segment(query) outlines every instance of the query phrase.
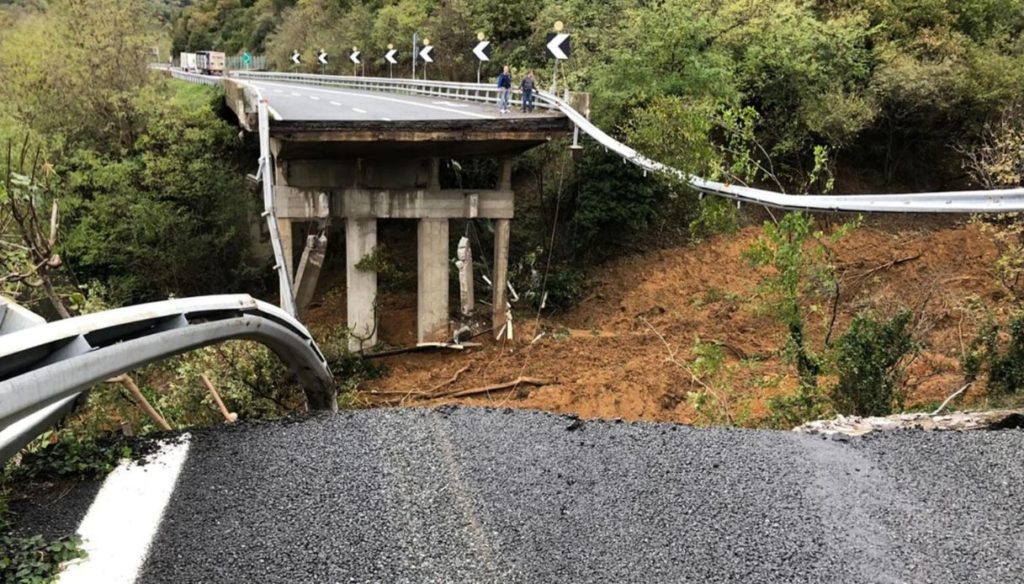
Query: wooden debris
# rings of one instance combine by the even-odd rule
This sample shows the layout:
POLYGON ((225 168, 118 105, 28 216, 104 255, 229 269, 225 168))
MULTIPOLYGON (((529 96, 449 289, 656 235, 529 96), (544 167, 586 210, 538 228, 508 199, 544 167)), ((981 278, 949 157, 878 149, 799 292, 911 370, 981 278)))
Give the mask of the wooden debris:
POLYGON ((427 396, 423 399, 457 398, 462 397, 467 397, 481 394, 510 389, 514 389, 522 385, 541 386, 549 385, 555 383, 555 380, 520 376, 516 379, 508 382, 492 385, 448 392, 443 392, 427 396))
POLYGON ((225 419, 226 423, 231 424, 237 421, 238 415, 233 412, 229 412, 215 387, 210 380, 204 373, 200 376, 202 381, 212 396, 221 413, 225 419))
POLYGON ((132 378, 126 373, 108 380, 109 383, 119 383, 129 390, 138 405, 156 424, 162 431, 170 431, 171 428, 164 418, 156 411, 146 399, 132 378))

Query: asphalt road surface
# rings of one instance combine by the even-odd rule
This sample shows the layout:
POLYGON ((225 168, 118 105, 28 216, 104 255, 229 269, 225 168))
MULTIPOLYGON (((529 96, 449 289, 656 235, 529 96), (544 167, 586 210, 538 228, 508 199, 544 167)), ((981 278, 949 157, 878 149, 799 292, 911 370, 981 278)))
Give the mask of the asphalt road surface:
POLYGON ((1024 431, 930 433, 907 431, 841 441, 782 432, 692 428, 644 423, 587 422, 541 413, 468 409, 363 411, 288 423, 266 423, 194 432, 189 453, 138 581, 143 583, 350 582, 1024 582, 1020 559, 1024 554, 1024 431))
POLYGON ((524 115, 515 105, 509 114, 500 114, 496 104, 483 104, 440 97, 412 96, 274 82, 247 80, 248 83, 258 88, 267 100, 277 119, 281 121, 412 121, 445 120, 501 119, 555 115, 540 110, 524 115))

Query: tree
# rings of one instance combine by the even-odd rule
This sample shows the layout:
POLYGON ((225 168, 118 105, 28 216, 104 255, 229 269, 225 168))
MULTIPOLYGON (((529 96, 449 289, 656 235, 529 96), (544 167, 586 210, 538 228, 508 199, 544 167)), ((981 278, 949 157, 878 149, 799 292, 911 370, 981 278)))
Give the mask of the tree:
POLYGON ((70 314, 61 295, 62 286, 56 281, 63 262, 57 251, 59 231, 58 202, 49 188, 54 173, 52 165, 40 160, 40 147, 31 153, 26 139, 17 151, 12 143, 8 141, 2 183, 0 187, 0 264, 4 267, 0 279, 4 293, 23 302, 34 303, 36 290, 41 291, 60 318, 69 318, 70 314))

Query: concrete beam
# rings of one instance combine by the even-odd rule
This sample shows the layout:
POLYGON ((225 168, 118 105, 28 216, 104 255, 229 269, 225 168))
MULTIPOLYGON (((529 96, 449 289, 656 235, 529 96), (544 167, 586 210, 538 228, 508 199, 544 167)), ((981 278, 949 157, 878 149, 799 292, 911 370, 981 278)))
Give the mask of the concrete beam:
POLYGON ((326 191, 278 185, 275 188, 274 207, 275 215, 279 218, 290 218, 298 220, 325 219, 330 216, 330 196, 326 191))
POLYGON ((512 219, 514 215, 514 194, 511 190, 505 191, 492 190, 472 191, 452 189, 435 191, 421 190, 372 190, 352 188, 346 189, 333 199, 332 215, 343 217, 372 217, 384 219, 463 218, 476 218, 512 219))
POLYGON ((430 219, 419 220, 417 253, 418 261, 417 321, 417 336, 419 342, 445 342, 449 336, 449 287, 448 240, 449 230, 448 219, 430 219))
POLYGON ((377 289, 377 275, 375 271, 360 270, 355 266, 365 257, 373 253, 377 245, 377 226, 376 219, 358 219, 348 218, 345 223, 346 239, 347 314, 347 322, 350 333, 349 350, 356 351, 377 345, 376 305, 377 289))

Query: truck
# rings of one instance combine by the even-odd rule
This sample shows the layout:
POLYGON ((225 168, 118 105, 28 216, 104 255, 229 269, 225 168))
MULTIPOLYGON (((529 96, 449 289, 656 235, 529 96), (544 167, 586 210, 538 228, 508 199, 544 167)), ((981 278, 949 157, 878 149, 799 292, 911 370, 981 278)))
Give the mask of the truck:
POLYGON ((225 53, 213 51, 200 51, 195 53, 196 69, 201 73, 207 75, 223 75, 225 71, 226 58, 225 53))
POLYGON ((197 70, 196 65, 196 53, 182 52, 179 57, 179 65, 181 69, 190 72, 194 72, 197 70))

